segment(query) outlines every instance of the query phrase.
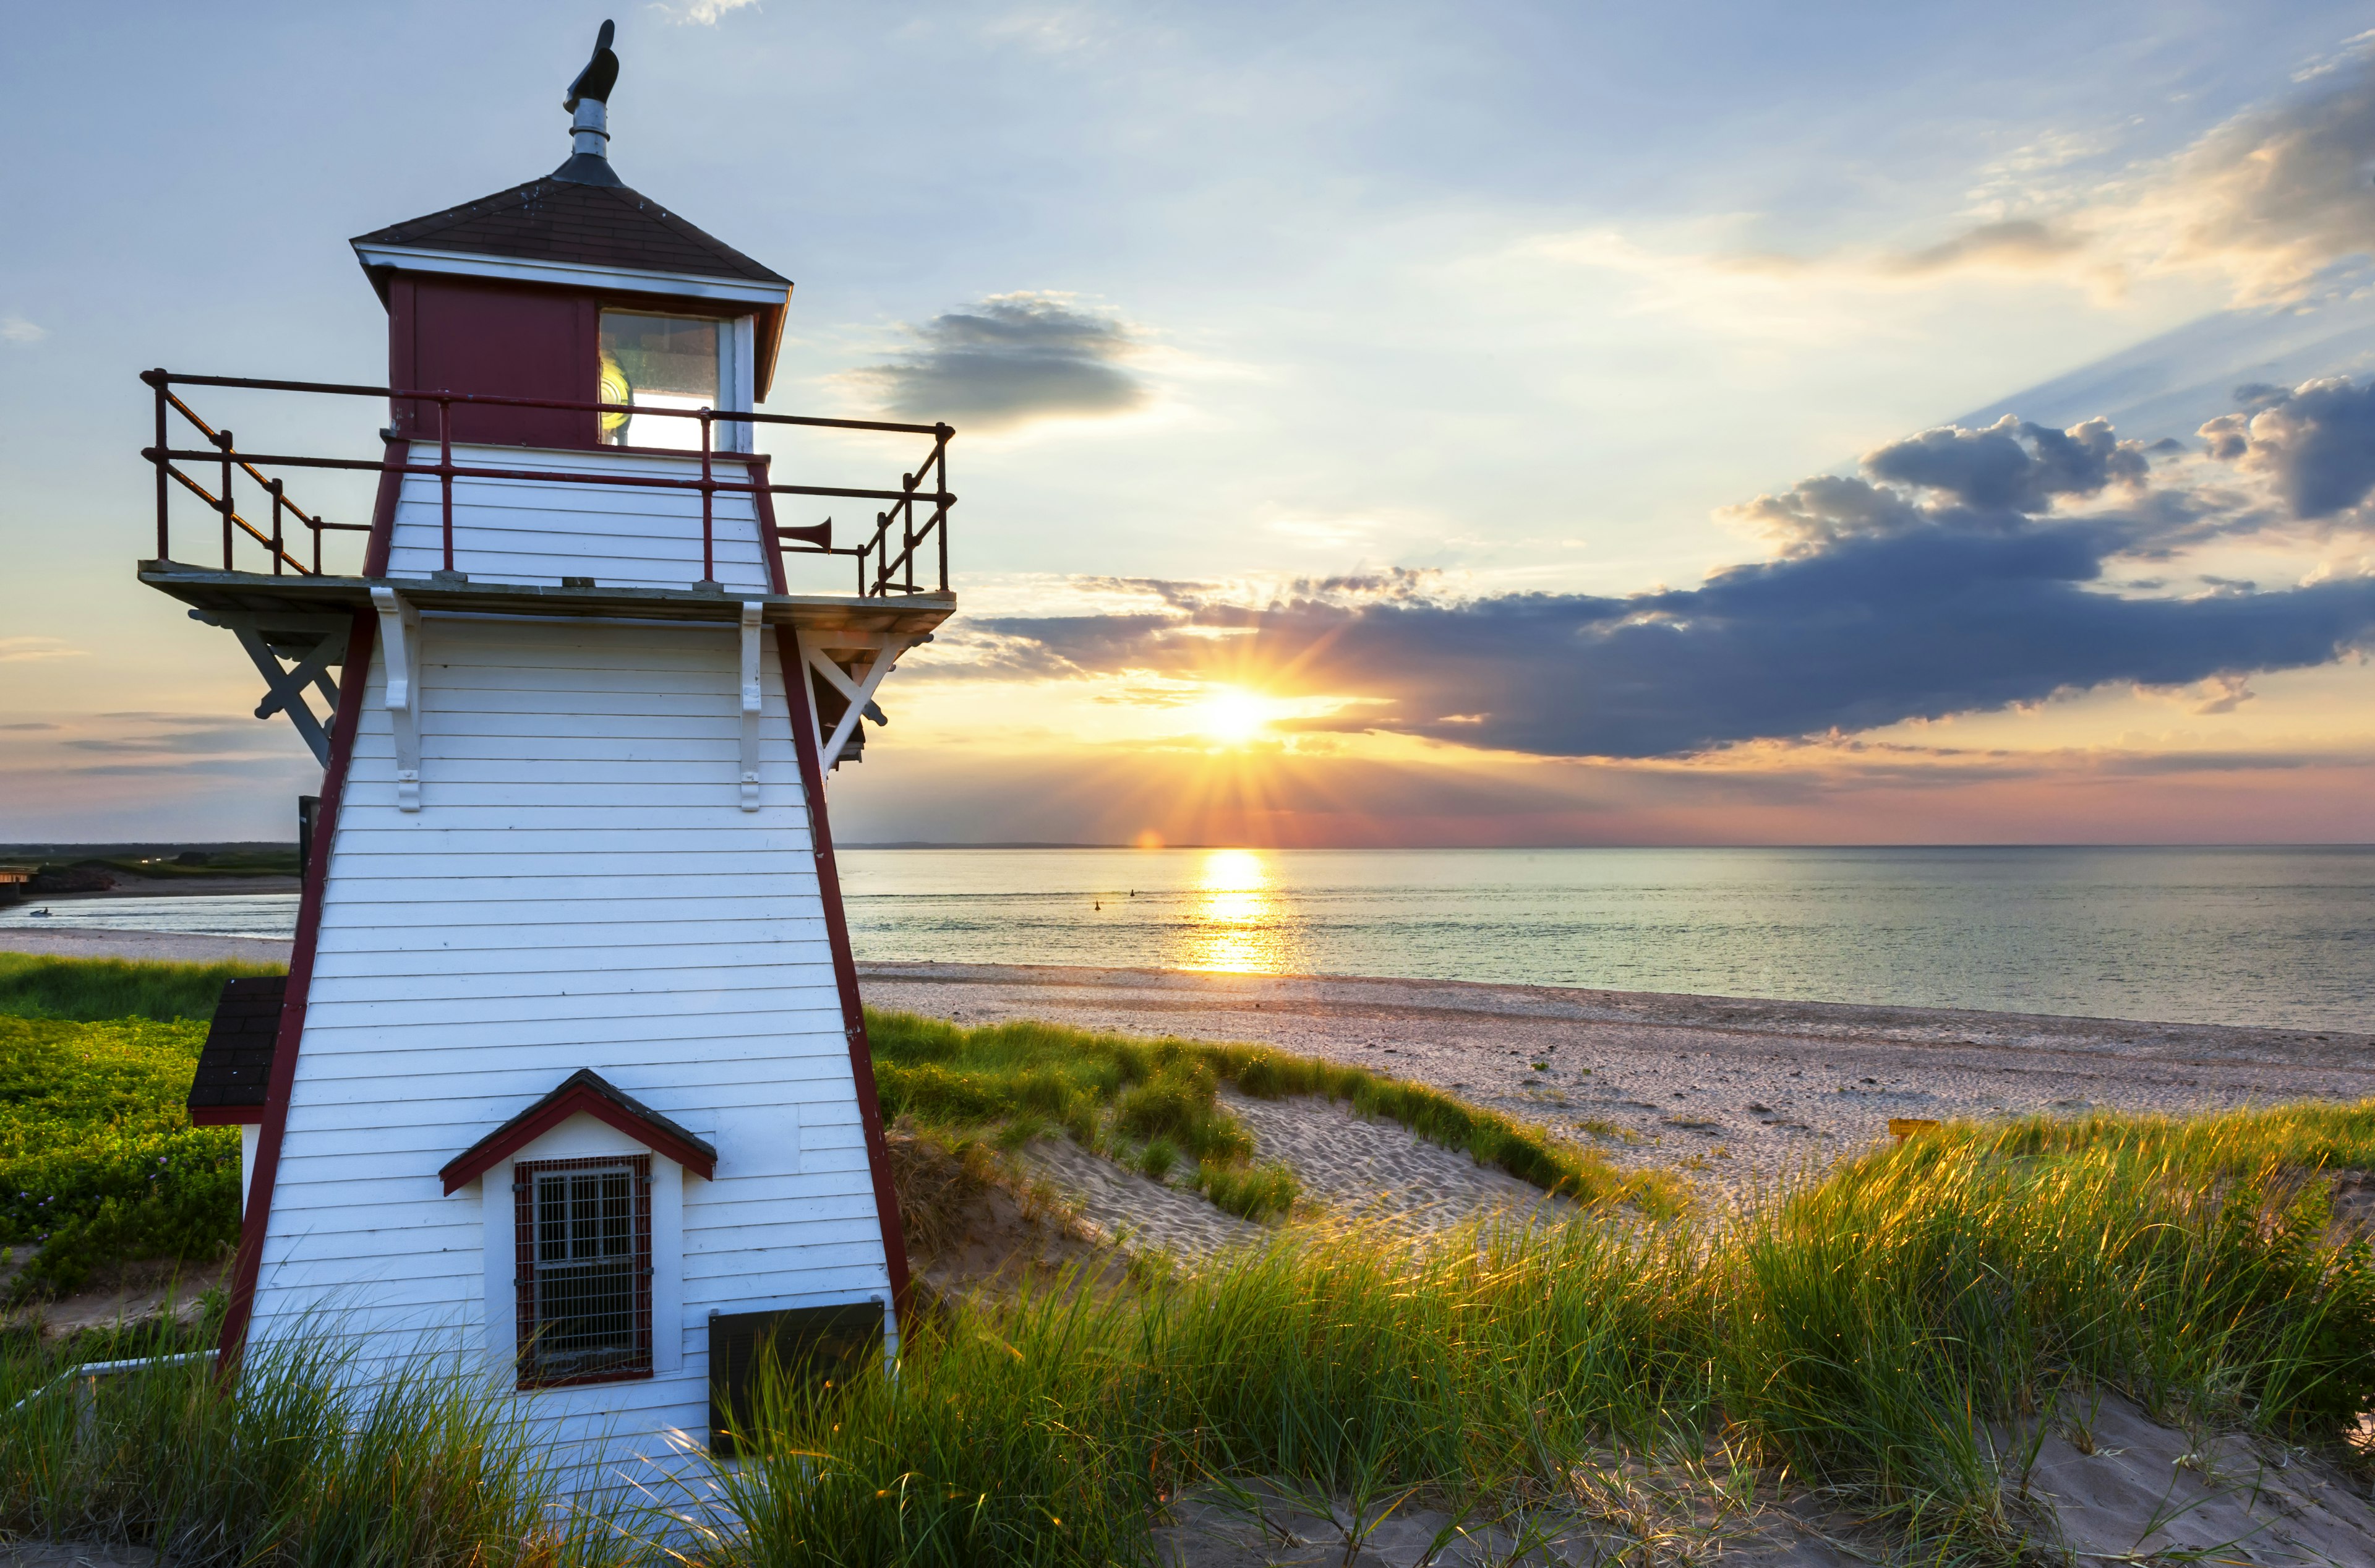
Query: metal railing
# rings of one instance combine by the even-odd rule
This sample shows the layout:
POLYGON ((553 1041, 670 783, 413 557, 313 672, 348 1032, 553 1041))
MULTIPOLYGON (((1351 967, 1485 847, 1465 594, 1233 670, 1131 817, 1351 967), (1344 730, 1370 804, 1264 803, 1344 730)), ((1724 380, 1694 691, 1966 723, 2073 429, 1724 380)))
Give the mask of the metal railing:
MULTIPOLYGON (((334 383, 183 374, 158 369, 140 372, 155 394, 155 443, 140 454, 156 467, 157 560, 171 561, 171 500, 177 483, 221 518, 222 570, 235 571, 236 548, 242 534, 268 551, 271 574, 321 575, 324 532, 371 532, 369 524, 333 523, 288 499, 284 481, 261 471, 270 466, 434 477, 441 487, 443 568, 452 572, 455 561, 454 488, 456 477, 697 490, 702 497, 702 582, 715 583, 715 497, 722 492, 888 501, 865 543, 835 548, 830 523, 774 530, 784 553, 855 557, 860 598, 948 591, 948 519, 956 497, 947 489, 947 446, 955 431, 947 426, 529 398, 334 383), (457 406, 695 419, 700 424, 699 479, 644 473, 455 465, 452 411, 457 406), (384 398, 393 405, 436 406, 437 463, 359 459, 239 452, 231 431, 212 427, 171 389, 177 385, 384 398), (715 477, 717 458, 764 467, 766 455, 715 448, 715 427, 721 423, 762 424, 931 436, 931 454, 895 490, 784 484, 715 477), (245 474, 271 502, 269 532, 238 511, 233 484, 245 474), (312 534, 310 564, 289 552, 286 526, 292 516, 312 534), (177 413, 198 431, 207 448, 171 446, 171 416, 177 413), (210 490, 177 466, 187 462, 219 466, 219 491, 210 490), (918 563, 928 553, 937 568, 937 583, 917 581, 918 563)), ((382 432, 392 445, 428 439, 382 432)), ((665 455, 692 457, 691 450, 666 449, 665 455)))

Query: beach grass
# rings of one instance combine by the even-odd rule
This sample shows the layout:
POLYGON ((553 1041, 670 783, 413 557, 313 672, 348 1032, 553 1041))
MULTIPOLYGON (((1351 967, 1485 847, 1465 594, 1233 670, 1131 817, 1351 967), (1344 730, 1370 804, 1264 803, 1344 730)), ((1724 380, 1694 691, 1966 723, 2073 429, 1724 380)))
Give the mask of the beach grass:
POLYGON ((1287 1212, 1297 1196, 1294 1173, 1283 1165, 1253 1166, 1251 1136, 1218 1096, 1223 1083, 1255 1099, 1322 1096, 1344 1103, 1358 1115, 1393 1121, 1429 1139, 1551 1192, 1589 1203, 1624 1201, 1662 1215, 1679 1208, 1679 1187, 1661 1173, 1624 1172, 1595 1150, 1423 1085, 1263 1046, 1128 1037, 1031 1021, 970 1027, 909 1014, 868 1009, 868 1023, 883 1114, 952 1140, 987 1137, 1010 1145, 1058 1130, 1143 1172, 1179 1164, 1215 1205, 1256 1220, 1287 1212))
POLYGON ((563 1475, 511 1399, 446 1363, 421 1362, 364 1393, 334 1329, 251 1353, 234 1382, 220 1382, 204 1353, 218 1332, 219 1303, 193 1321, 156 1320, 139 1329, 46 1343, 21 1332, 0 1341, 0 1536, 148 1546, 179 1568, 292 1568, 312 1564, 588 1565, 661 1560, 644 1528, 628 1527, 598 1501, 566 1500, 563 1475), (75 1366, 116 1358, 189 1357, 196 1358, 93 1379, 69 1376, 75 1366))
POLYGON ((2329 1241, 2325 1181, 2258 1145, 2359 1138, 2375 1126, 2374 1105, 2292 1108, 2182 1123, 2107 1117, 2003 1128, 1956 1127, 1874 1153, 1727 1220, 1587 1218, 1416 1240, 1357 1227, 1295 1231, 1140 1297, 1053 1288, 1002 1304, 960 1303, 909 1324, 897 1376, 771 1391, 751 1440, 762 1455, 727 1484, 750 1562, 1056 1563, 1129 1559, 1146 1548, 1146 1520, 1181 1489, 1253 1476, 1358 1513, 1416 1491, 1482 1523, 1547 1503, 1606 1511, 1648 1467, 1737 1487, 1817 1490, 1920 1560, 2012 1564, 2038 1554, 2037 1515, 2004 1481, 2002 1434, 2102 1387, 2124 1391, 2161 1416, 2334 1450, 2375 1395, 2375 1267, 2364 1241, 2329 1241))
POLYGON ((190 963, 58 958, 0 952, 0 1015, 92 1022, 139 1017, 158 1020, 210 1019, 227 979, 286 973, 284 967, 240 962, 190 963))
MULTIPOLYGON (((1482 1525, 1554 1507, 1651 1528, 1643 1477, 1730 1495, 1822 1492, 1891 1551, 1940 1563, 2035 1562, 2039 1515, 2004 1479, 2020 1432, 2109 1388, 2169 1421, 2251 1432, 2334 1455, 2375 1398, 2375 1255, 2334 1220, 2328 1174, 2375 1167, 2375 1104, 2299 1104, 2178 1118, 2116 1114, 1944 1125, 1797 1179, 1730 1213, 1677 1212, 1562 1164, 1574 1151, 1420 1087, 1258 1047, 1137 1040, 1027 1023, 976 1028, 869 1014, 885 1107, 984 1156, 1000 1139, 1054 1130, 1216 1185, 1270 1182, 1219 1092, 1325 1095, 1598 1204, 1576 1214, 1417 1237, 1352 1223, 1283 1227, 1249 1250, 1170 1269, 1129 1291, 1077 1290, 1061 1278, 1003 1300, 944 1301, 904 1315, 897 1374, 768 1390, 702 1557, 715 1565, 1129 1562, 1168 1501, 1251 1480, 1369 1517, 1413 1495, 1482 1525)), ((566 1563, 672 1560, 644 1520, 558 1505, 557 1473, 516 1421, 518 1407, 463 1375, 423 1364, 382 1402, 354 1403, 331 1335, 305 1351, 254 1357, 227 1398, 196 1363, 107 1380, 0 1415, 0 1533, 158 1545, 177 1562, 566 1563)), ((235 1224, 236 1191, 199 1191, 238 1167, 234 1136, 177 1121, 202 1024, 0 1018, 0 1160, 64 1160, 97 1214, 171 1216, 184 1199, 235 1224), (151 1182, 149 1140, 217 1139, 189 1172, 151 1182)), ((78 1361, 186 1350, 212 1335, 165 1321, 104 1337, 0 1336, 0 1411, 78 1361)), ((1292 1200, 1276 1191, 1236 1199, 1258 1212, 1292 1200)), ((106 1245, 157 1247, 128 1223, 106 1245)))

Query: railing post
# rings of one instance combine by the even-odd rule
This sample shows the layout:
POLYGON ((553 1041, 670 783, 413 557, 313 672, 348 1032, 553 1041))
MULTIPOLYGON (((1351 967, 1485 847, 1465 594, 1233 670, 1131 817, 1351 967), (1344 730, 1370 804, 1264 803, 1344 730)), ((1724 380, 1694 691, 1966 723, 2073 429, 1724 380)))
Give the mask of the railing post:
POLYGON ((916 541, 914 513, 915 502, 914 494, 918 480, 916 475, 903 475, 903 487, 909 494, 901 501, 903 535, 903 571, 904 585, 907 591, 913 592, 914 559, 916 541))
POLYGON ((216 442, 221 454, 221 489, 219 502, 222 516, 223 571, 233 571, 234 506, 232 495, 233 469, 233 433, 226 428, 218 434, 216 442))
POLYGON ((716 582, 714 567, 714 486, 712 464, 712 411, 705 407, 699 410, 701 442, 703 583, 706 584, 716 582))
POLYGON ((443 547, 443 570, 450 573, 455 570, 453 501, 453 466, 451 455, 450 398, 438 398, 443 547))
MULTIPOLYGON (((936 507, 935 522, 938 537, 939 590, 943 595, 949 591, 948 568, 948 539, 947 503, 941 501, 936 507)), ((945 448, 953 430, 948 425, 935 423, 938 489, 943 496, 949 493, 950 485, 945 448)))
POLYGON ((313 540, 313 573, 319 576, 322 572, 322 538, 324 531, 318 513, 307 519, 313 540))
POLYGON ((269 481, 267 487, 272 499, 272 572, 277 576, 283 574, 283 527, 284 481, 278 477, 269 481))
POLYGON ((170 464, 164 454, 168 446, 168 412, 167 372, 160 367, 148 371, 143 379, 149 381, 155 392, 155 447, 157 522, 157 560, 170 560, 170 464))

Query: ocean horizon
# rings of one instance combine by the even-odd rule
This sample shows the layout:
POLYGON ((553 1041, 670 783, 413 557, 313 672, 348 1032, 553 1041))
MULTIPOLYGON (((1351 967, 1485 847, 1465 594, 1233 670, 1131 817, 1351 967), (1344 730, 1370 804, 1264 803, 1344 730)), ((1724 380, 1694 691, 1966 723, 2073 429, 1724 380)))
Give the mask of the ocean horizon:
MULTIPOLYGON (((2375 992, 2375 845, 1322 850, 845 847, 839 854, 854 947, 861 960, 1164 968, 1256 973, 1336 973, 2296 1028, 2365 1030, 2375 992)), ((0 913, 4 925, 95 926, 286 937, 294 927, 294 894, 53 900, 45 921, 24 906, 0 913)))

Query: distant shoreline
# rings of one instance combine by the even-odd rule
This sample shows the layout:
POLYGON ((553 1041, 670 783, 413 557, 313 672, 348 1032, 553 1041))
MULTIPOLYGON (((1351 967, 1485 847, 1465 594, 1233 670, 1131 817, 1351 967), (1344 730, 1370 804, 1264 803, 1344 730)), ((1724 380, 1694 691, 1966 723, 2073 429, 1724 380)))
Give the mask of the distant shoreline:
POLYGON ((301 892, 301 878, 267 872, 243 875, 190 876, 153 878, 121 876, 114 887, 101 890, 25 894, 1 908, 100 902, 131 898, 261 895, 288 895, 301 892))

